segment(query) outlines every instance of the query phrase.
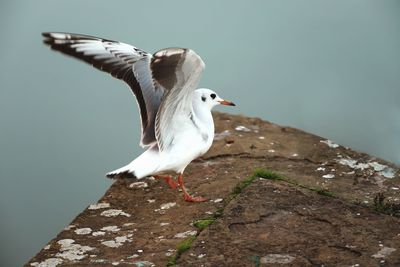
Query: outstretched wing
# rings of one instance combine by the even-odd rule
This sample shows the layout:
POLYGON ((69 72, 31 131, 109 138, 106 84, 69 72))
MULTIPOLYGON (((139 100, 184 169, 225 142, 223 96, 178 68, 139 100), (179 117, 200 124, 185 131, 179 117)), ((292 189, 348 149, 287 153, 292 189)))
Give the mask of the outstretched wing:
POLYGON ((155 86, 150 68, 152 60, 152 55, 142 50, 127 44, 115 41, 84 35, 68 33, 60 33, 53 32, 49 33, 43 33, 44 38, 44 43, 48 45, 53 49, 82 60, 92 65, 98 69, 109 73, 113 76, 126 82, 130 87, 136 98, 140 110, 142 130, 141 145, 148 146, 156 142, 155 129, 155 120, 164 92, 164 88, 160 86, 155 86))
POLYGON ((189 49, 177 48, 169 48, 158 51, 153 56, 151 67, 156 85, 164 88, 166 93, 161 103, 156 119, 156 123, 155 127, 157 140, 160 151, 167 150, 173 143, 176 130, 181 126, 177 125, 181 119, 189 119, 193 111, 192 106, 192 95, 194 90, 197 86, 205 66, 201 58, 193 51, 189 49))

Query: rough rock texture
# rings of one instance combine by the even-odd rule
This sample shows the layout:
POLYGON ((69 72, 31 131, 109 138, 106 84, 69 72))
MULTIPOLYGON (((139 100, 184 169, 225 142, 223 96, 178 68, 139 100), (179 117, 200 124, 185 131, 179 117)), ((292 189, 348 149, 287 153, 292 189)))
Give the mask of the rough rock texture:
POLYGON ((63 231, 35 256, 26 266, 113 266, 165 266, 176 254, 176 250, 183 240, 194 237, 192 247, 182 253, 176 260, 176 266, 388 266, 400 266, 400 219, 383 213, 399 215, 400 199, 400 179, 397 167, 386 162, 335 144, 319 137, 291 128, 283 127, 258 119, 215 113, 216 135, 213 147, 206 155, 189 165, 186 172, 185 184, 194 195, 200 195, 211 200, 204 203, 187 203, 183 201, 181 191, 170 189, 164 182, 152 179, 124 181, 116 181, 97 204, 91 205, 84 211, 63 231), (258 178, 236 195, 231 195, 235 186, 251 176, 255 168, 270 169, 286 178, 284 182, 258 178), (216 221, 202 231, 193 226, 194 221, 210 217, 218 213, 216 221))
POLYGON ((293 266, 353 266, 357 264, 361 266, 376 266, 384 257, 380 257, 376 254, 388 247, 392 252, 386 260, 391 265, 400 265, 399 235, 400 231, 398 219, 372 212, 367 208, 345 202, 341 200, 319 195, 307 189, 301 189, 282 183, 260 179, 253 182, 248 188, 226 207, 223 217, 199 235, 189 253, 185 253, 179 260, 179 266, 268 266, 267 263, 286 264, 293 266))

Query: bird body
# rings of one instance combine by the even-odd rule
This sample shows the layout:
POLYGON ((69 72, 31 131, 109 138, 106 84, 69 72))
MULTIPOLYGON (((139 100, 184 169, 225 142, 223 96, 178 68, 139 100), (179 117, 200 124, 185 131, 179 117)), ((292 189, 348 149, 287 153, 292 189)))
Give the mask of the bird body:
POLYGON ((128 84, 136 98, 139 107, 141 118, 141 140, 140 145, 147 150, 127 165, 107 173, 107 177, 114 178, 133 177, 139 179, 152 175, 157 178, 165 179, 172 188, 181 187, 186 201, 204 201, 204 198, 190 196, 187 192, 183 182, 183 173, 187 165, 193 160, 207 152, 212 144, 214 136, 214 124, 211 109, 218 104, 229 105, 234 105, 233 103, 222 99, 212 90, 204 88, 196 89, 205 65, 201 58, 192 50, 184 48, 169 48, 161 50, 152 55, 142 50, 128 44, 92 36, 68 33, 56 33, 43 33, 45 43, 55 50, 82 60, 101 70, 109 73, 113 76, 124 81, 128 84), (161 174, 172 170, 178 174, 178 184, 170 176, 161 176, 161 174))
MULTIPOLYGON (((179 128, 175 129, 176 133, 173 142, 168 150, 160 151, 157 145, 152 146, 126 166, 122 167, 107 174, 109 176, 117 176, 125 173, 132 174, 135 178, 140 179, 152 175, 162 173, 168 171, 173 171, 177 173, 182 173, 188 164, 193 160, 201 156, 208 151, 212 144, 214 136, 214 124, 212 115, 210 109, 195 98, 193 98, 193 112, 191 118, 189 115, 189 121, 185 115, 177 119, 179 128)), ((202 92, 212 91, 207 89, 198 89, 193 94, 199 94, 202 92)))

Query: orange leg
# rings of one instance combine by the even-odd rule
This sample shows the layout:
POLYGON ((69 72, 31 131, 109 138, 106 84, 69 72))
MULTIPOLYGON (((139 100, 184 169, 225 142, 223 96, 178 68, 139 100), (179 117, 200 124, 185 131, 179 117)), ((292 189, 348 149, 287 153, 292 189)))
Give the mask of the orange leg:
POLYGON ((206 198, 200 197, 194 197, 190 195, 189 194, 186 189, 184 185, 183 179, 183 175, 181 172, 178 177, 178 183, 182 190, 184 194, 184 200, 188 202, 203 202, 207 200, 206 198))
POLYGON ((175 182, 173 178, 171 177, 173 176, 161 175, 154 175, 153 177, 157 179, 162 179, 166 181, 166 183, 171 187, 169 188, 175 189, 177 188, 179 184, 175 182))

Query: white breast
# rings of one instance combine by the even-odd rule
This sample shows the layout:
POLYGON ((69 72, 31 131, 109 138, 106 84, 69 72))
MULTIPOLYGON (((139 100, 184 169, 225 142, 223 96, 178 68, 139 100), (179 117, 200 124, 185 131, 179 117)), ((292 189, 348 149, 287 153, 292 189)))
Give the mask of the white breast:
POLYGON ((193 112, 189 118, 179 121, 180 128, 176 130, 174 137, 173 143, 168 151, 161 152, 162 163, 159 171, 173 170, 177 172, 182 172, 190 162, 208 151, 212 144, 214 136, 214 125, 211 112, 208 110, 208 116, 203 113, 201 119, 193 112))

